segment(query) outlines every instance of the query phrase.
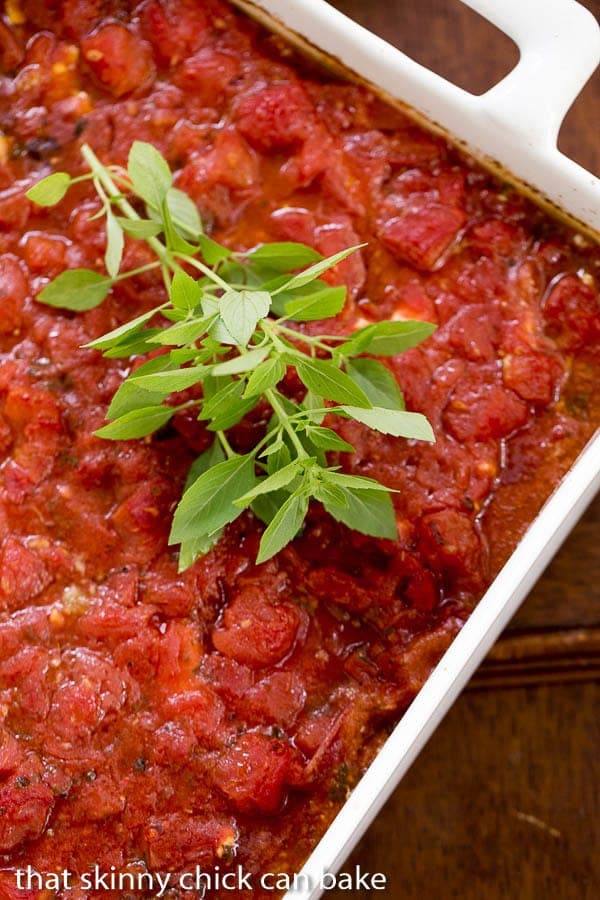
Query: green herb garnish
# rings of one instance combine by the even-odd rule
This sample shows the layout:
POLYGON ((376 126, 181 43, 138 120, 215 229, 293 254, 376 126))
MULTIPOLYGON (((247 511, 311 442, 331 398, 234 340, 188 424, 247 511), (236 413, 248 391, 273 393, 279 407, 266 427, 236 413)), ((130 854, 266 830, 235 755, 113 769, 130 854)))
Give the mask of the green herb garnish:
POLYGON ((244 252, 234 252, 205 235, 195 203, 175 186, 167 163, 152 145, 135 141, 130 151, 127 169, 103 165, 87 144, 81 150, 91 172, 74 178, 60 171, 40 181, 26 195, 42 207, 56 205, 73 183, 91 179, 101 200, 106 229, 105 275, 86 269, 66 270, 43 289, 36 300, 52 306, 81 311, 92 309, 103 301, 115 283, 151 269, 161 269, 168 300, 89 344, 110 358, 128 357, 163 348, 165 352, 148 360, 122 382, 107 411, 108 424, 95 433, 112 440, 139 439, 163 427, 179 409, 192 408, 216 439, 192 466, 172 523, 170 544, 180 544, 180 571, 214 546, 224 527, 249 507, 266 525, 256 562, 265 562, 295 537, 302 526, 311 499, 317 499, 335 519, 360 532, 380 538, 398 537, 390 491, 376 480, 345 474, 327 461, 326 452, 353 452, 354 448, 324 423, 325 417, 351 418, 385 434, 427 441, 435 439, 430 425, 422 415, 406 411, 398 385, 387 367, 371 356, 394 356, 430 336, 435 326, 416 321, 374 323, 345 336, 303 334, 293 323, 326 319, 343 310, 346 288, 330 286, 319 277, 358 248, 349 248, 326 259, 305 244, 283 242, 266 244, 244 252), (228 432, 260 403, 272 409, 265 432, 250 451, 241 455, 232 448, 228 432), (139 269, 121 271, 125 237, 147 241, 157 259, 139 269), (290 399, 279 387, 289 369, 294 370, 306 391, 300 401, 290 399), (176 404, 171 395, 201 385, 201 396, 176 404), (149 324, 161 316, 170 323, 165 327, 149 324))

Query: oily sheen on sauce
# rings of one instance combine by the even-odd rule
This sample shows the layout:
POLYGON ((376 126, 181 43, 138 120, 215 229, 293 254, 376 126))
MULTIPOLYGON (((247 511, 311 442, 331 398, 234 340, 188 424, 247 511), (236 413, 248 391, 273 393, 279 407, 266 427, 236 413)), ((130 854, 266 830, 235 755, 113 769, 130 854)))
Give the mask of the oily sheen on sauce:
MULTIPOLYGON (((182 872, 240 865, 249 873, 292 871, 299 867, 532 518, 597 426, 599 405, 598 250, 364 90, 309 71, 282 43, 216 0, 41 4, 24 0, 0 26, 0 443, 3 459, 0 475, 0 890, 7 898, 28 896, 16 888, 15 871, 27 864, 40 871, 182 872), (93 190, 81 184, 58 209, 40 210, 23 197, 34 181, 54 170, 82 173, 80 146, 85 140, 103 160, 123 164, 134 138, 157 145, 177 173, 177 184, 194 198, 214 238, 240 250, 268 240, 301 240, 326 255, 364 241, 368 244, 326 276, 348 287, 347 303, 335 326, 340 331, 389 318, 422 318, 439 326, 427 343, 389 361, 410 408, 424 413, 436 429, 435 446, 385 437, 350 421, 338 427, 358 451, 337 460, 347 471, 374 477, 393 488, 400 535, 398 542, 369 539, 334 522, 315 504, 300 537, 266 565, 254 566, 261 527, 249 513, 229 528, 217 547, 182 575, 167 541, 170 517, 190 464, 212 438, 187 410, 152 440, 111 443, 93 435, 129 366, 81 346, 164 299, 160 278, 152 271, 116 286, 105 305, 80 315, 50 310, 33 299, 46 283, 66 268, 103 266, 104 238, 93 190)), ((256 415, 235 430, 236 448, 249 446, 264 424, 256 415)), ((126 243, 128 269, 149 261, 142 243, 126 243)), ((108 894, 83 887, 57 896, 96 898, 108 894)), ((173 887, 171 898, 197 894, 173 887)))

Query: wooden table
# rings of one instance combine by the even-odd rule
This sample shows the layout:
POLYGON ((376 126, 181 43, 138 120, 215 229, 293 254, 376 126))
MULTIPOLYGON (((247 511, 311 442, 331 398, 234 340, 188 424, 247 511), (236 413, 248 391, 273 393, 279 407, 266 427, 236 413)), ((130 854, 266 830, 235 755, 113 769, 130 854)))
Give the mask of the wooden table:
MULTIPOLYGON (((344 868, 359 864, 365 869, 384 872, 388 878, 387 897, 397 900, 592 900, 600 897, 600 640, 600 502, 596 500, 534 590, 509 629, 440 728, 344 868)), ((434 70, 478 94, 489 87, 515 63, 519 55, 511 41, 456 0, 333 0, 333 4, 434 70)), ((561 149, 600 175, 600 75, 596 73, 569 114, 560 139, 561 149)), ((586 5, 600 18, 600 0, 587 0, 586 5)), ((327 896, 348 897, 348 893, 330 892, 327 896)))

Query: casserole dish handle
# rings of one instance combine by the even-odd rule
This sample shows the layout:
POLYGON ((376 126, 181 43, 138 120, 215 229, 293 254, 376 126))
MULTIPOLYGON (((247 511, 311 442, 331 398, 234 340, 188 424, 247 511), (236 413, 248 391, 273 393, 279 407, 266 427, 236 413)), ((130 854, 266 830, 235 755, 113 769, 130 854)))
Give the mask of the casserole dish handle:
POLYGON ((521 54, 519 62, 511 72, 477 101, 483 111, 498 124, 517 134, 529 143, 555 146, 562 121, 579 92, 596 67, 600 53, 600 30, 594 16, 576 0, 505 0, 461 0, 478 12, 512 38, 518 46, 521 54))

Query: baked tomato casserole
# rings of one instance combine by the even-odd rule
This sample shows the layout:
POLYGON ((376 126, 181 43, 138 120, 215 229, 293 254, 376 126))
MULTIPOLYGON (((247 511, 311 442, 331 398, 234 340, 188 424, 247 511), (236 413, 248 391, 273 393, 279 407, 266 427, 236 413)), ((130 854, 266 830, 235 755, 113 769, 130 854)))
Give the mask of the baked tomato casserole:
MULTIPOLYGON (((289 47, 219 0, 51 0, 12 0, 0 22, 0 691, 0 894, 8 898, 154 896, 152 892, 86 886, 85 872, 174 874, 167 898, 198 897, 203 890, 174 881, 188 871, 292 872, 298 869, 544 501, 595 430, 600 401, 598 249, 364 88, 312 71, 289 47), (54 171, 85 172, 79 149, 85 141, 102 160, 123 165, 134 139, 158 147, 175 172, 175 184, 194 199, 209 235, 239 251, 270 241, 301 241, 325 255, 364 243, 326 277, 347 288, 347 300, 333 327, 342 335, 373 321, 419 319, 438 325, 427 342, 387 361, 410 409, 424 412, 436 431, 435 445, 386 436, 350 420, 335 426, 357 451, 332 455, 345 472, 374 477, 393 489, 399 540, 375 539, 348 529, 313 502, 301 534, 270 561, 254 564, 263 526, 249 511, 227 528, 216 546, 181 574, 166 536, 190 465, 213 438, 190 410, 183 409, 151 439, 110 442, 96 436, 114 392, 138 359, 108 359, 83 345, 165 300, 161 275, 152 269, 115 286, 103 305, 78 315, 37 303, 40 290, 66 268, 103 269, 104 239, 96 193, 84 181, 55 209, 41 209, 24 196, 34 183, 54 171), (71 888, 17 887, 16 873, 28 866, 39 873, 70 871, 71 888)), ((232 431, 236 449, 252 444, 264 423, 252 414, 232 431)), ((127 268, 143 267, 150 257, 143 242, 126 240, 127 268)), ((237 896, 264 896, 241 885, 237 896)), ((232 892, 218 887, 206 896, 227 897, 232 892)))

